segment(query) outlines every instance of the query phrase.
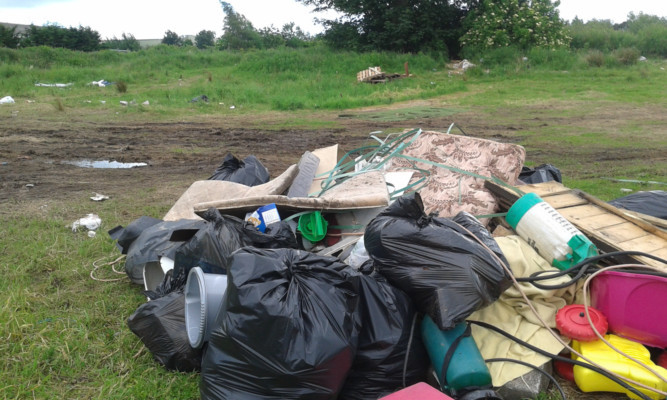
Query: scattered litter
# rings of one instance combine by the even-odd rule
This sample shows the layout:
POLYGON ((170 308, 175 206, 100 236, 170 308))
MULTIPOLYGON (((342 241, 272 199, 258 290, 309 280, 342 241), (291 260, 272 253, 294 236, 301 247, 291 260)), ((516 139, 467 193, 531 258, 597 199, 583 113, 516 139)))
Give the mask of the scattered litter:
POLYGON ((15 100, 10 96, 6 96, 0 99, 0 104, 14 104, 15 102, 15 100))
POLYGON ((31 184, 26 184, 25 187, 27 188, 31 188, 35 187, 35 184, 29 183, 31 184))
POLYGON ((88 103, 89 104, 93 102, 90 100, 85 100, 84 103, 88 103))
POLYGON ((640 56, 638 59, 638 61, 643 62, 643 61, 647 61, 647 58, 644 56, 640 56))
POLYGON ((54 87, 61 88, 68 87, 73 85, 73 83, 36 83, 35 86, 38 87, 54 87))
POLYGON ((119 103, 124 106, 128 106, 129 102, 128 104, 128 101, 120 101, 119 103))
POLYGON ((114 83, 105 80, 101 80, 99 81, 93 81, 88 84, 89 85, 101 87, 105 87, 113 84, 114 83))
POLYGON ((89 238, 93 238, 96 237, 96 232, 91 230, 89 231, 88 231, 87 235, 89 238))
POLYGON ((83 160, 79 161, 63 161, 63 163, 80 167, 85 168, 113 169, 121 169, 139 167, 147 166, 148 164, 143 162, 127 163, 114 161, 104 160, 97 161, 87 160, 83 160))
POLYGON ((630 193, 634 190, 633 189, 625 188, 621 188, 620 191, 624 193, 630 193))
POLYGON ((26 103, 33 104, 31 103, 35 103, 35 100, 26 100, 26 103))
MULTIPOLYGON (((462 61, 455 63, 452 64, 452 68, 457 69, 466 70, 470 68, 477 66, 466 59, 462 60, 462 61)), ((526 57, 526 59, 524 61, 528 59, 526 57)))
POLYGON ((146 101, 142 102, 142 105, 146 106, 150 105, 150 103, 147 99, 146 101))
POLYGON ((382 71, 380 66, 370 67, 368 69, 357 72, 357 81, 367 83, 384 83, 391 80, 396 79, 401 77, 401 75, 397 73, 392 74, 388 74, 382 71))
POLYGON ((101 225, 101 219, 98 215, 90 213, 85 217, 81 218, 73 223, 71 227, 73 232, 77 232, 81 228, 85 228, 91 231, 97 230, 101 225))
POLYGON ((205 95, 200 95, 190 100, 190 102, 194 103, 197 102, 202 101, 207 103, 209 100, 207 96, 205 95))
POLYGON ((9 165, 8 164, 8 162, 3 162, 1 163, 0 164, 0 165, 5 166, 9 165))
POLYGON ((233 109, 237 108, 233 105, 229 107, 229 108, 233 110, 233 109))
POLYGON ((528 58, 524 56, 522 59, 522 61, 527 62, 528 60, 528 58))
POLYGON ((95 193, 95 195, 89 198, 94 201, 102 201, 110 199, 108 198, 110 197, 99 193, 95 193))
POLYGON ((104 100, 100 100, 101 105, 102 104, 106 104, 106 101, 104 100))

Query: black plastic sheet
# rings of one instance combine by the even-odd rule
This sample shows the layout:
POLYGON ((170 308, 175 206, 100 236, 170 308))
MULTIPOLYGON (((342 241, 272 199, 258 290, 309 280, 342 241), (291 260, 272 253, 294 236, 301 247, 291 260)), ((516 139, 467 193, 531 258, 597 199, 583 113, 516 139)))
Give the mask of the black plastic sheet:
POLYGON ((360 275, 350 267, 333 258, 293 249, 261 249, 246 247, 234 253, 228 272, 228 285, 224 300, 202 362, 200 392, 203 399, 310 399, 335 399, 352 364, 357 345, 360 322, 356 313, 360 275))
POLYGON ((408 293, 415 303, 419 311, 428 314, 440 329, 450 329, 474 312, 494 302, 511 284, 511 280, 492 251, 481 245, 476 238, 451 219, 426 216, 421 199, 418 192, 399 198, 368 224, 364 236, 365 246, 376 267, 395 286, 408 293))
POLYGON ((361 281, 361 296, 358 310, 362 323, 357 354, 354 360, 352 369, 346 380, 338 399, 343 400, 374 400, 394 392, 399 389, 425 380, 430 362, 421 338, 417 311, 408 295, 390 284, 384 277, 373 269, 372 260, 363 264, 360 270, 363 274, 361 281))
POLYGON ((167 369, 185 372, 200 370, 201 362, 201 350, 194 349, 190 346, 187 335, 184 312, 184 293, 174 292, 161 298, 144 303, 127 319, 128 326, 133 333, 139 337, 144 344, 151 352, 155 360, 167 369))
POLYGON ((667 219, 667 191, 656 190, 654 191, 641 191, 610 201, 609 204, 619 208, 626 209, 658 218, 667 219))
POLYGON ((248 186, 256 186, 268 182, 270 178, 268 170, 256 157, 252 155, 248 156, 242 161, 230 153, 228 153, 223 160, 222 164, 217 168, 209 180, 223 180, 242 184, 248 186))

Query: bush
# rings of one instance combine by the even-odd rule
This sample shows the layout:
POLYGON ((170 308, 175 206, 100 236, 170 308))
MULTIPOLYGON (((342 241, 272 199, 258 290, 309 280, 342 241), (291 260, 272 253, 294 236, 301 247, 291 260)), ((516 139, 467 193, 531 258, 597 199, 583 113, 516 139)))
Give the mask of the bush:
POLYGON ((603 53, 599 50, 595 49, 595 50, 590 51, 586 57, 586 61, 589 66, 594 67, 601 67, 605 62, 605 57, 603 53))
POLYGON ((622 48, 614 52, 614 55, 620 64, 625 65, 631 65, 636 64, 640 55, 639 49, 631 48, 622 48))

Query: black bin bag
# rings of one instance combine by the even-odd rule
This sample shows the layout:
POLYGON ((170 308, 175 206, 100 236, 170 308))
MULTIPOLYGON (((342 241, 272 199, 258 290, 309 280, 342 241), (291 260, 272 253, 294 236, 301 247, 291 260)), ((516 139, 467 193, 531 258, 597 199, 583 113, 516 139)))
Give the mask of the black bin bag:
POLYGON ((334 258, 320 256, 300 250, 286 249, 262 249, 247 247, 234 252, 228 272, 228 285, 224 299, 202 361, 200 391, 202 399, 256 400, 261 399, 336 399, 352 364, 357 345, 360 322, 356 310, 359 297, 359 273, 334 258))
POLYGON ((392 285, 380 274, 374 270, 371 259, 363 264, 360 270, 363 274, 361 281, 360 303, 358 309, 362 323, 358 348, 351 371, 346 380, 338 400, 375 400, 405 387, 425 380, 430 362, 422 341, 416 309, 408 295, 392 285))
POLYGON ((490 251, 479 243, 471 232, 450 219, 427 216, 424 212, 421 198, 417 192, 399 198, 368 224, 364 236, 365 246, 376 267, 392 284, 406 292, 414 301, 419 311, 428 314, 441 330, 450 329, 474 312, 494 302, 511 284, 511 279, 502 267, 495 254, 499 249, 490 251))
POLYGON ((192 348, 189 343, 186 328, 184 310, 185 304, 183 292, 174 292, 160 298, 143 304, 127 319, 128 326, 133 333, 139 337, 144 344, 151 352, 155 360, 169 370, 174 370, 184 372, 199 371, 201 363, 201 350, 192 348))
POLYGON ((260 231, 253 225, 233 216, 221 214, 219 210, 211 207, 200 216, 205 220, 205 225, 175 251, 173 281, 168 285, 178 288, 184 287, 189 271, 196 266, 200 267, 204 273, 226 274, 231 255, 235 251, 246 246, 251 246, 261 248, 298 248, 299 244, 294 233, 290 228, 287 222, 281 221, 269 225, 264 233, 260 231))
POLYGON ((219 167, 213 173, 209 180, 220 180, 233 182, 249 186, 256 186, 268 182, 270 178, 270 175, 267 168, 253 155, 247 156, 244 160, 240 160, 230 153, 228 153, 219 167))

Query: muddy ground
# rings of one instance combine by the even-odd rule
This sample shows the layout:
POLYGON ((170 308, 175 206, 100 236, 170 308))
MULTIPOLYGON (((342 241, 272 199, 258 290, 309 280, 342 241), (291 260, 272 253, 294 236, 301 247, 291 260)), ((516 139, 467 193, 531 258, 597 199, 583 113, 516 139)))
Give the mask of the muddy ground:
MULTIPOLYGON (((123 122, 122 118, 108 118, 103 122, 93 122, 90 116, 61 116, 59 120, 27 116, 20 113, 0 115, 0 212, 8 212, 39 203, 85 198, 95 192, 118 197, 139 189, 153 190, 160 194, 156 201, 173 202, 192 181, 209 177, 227 153, 231 152, 241 158, 251 154, 257 156, 275 177, 291 164, 296 163, 303 152, 338 143, 343 150, 351 150, 367 142, 369 133, 375 131, 395 132, 412 127, 445 131, 453 121, 471 136, 521 144, 526 131, 557 125, 563 127, 571 126, 579 128, 591 125, 619 126, 631 119, 645 119, 644 111, 635 108, 578 118, 564 119, 535 110, 522 115, 482 116, 468 111, 445 117, 419 117, 404 121, 388 122, 352 117, 348 114, 322 115, 333 128, 307 129, 275 129, 275 122, 258 121, 252 116, 229 119, 203 117, 195 121, 160 123, 137 120, 123 122), (113 160, 130 163, 145 162, 149 166, 129 169, 102 169, 82 168, 66 163, 80 160, 113 160)), ((569 176, 584 173, 595 164, 602 170, 615 160, 640 159, 648 165, 666 160, 664 149, 649 148, 637 150, 603 148, 598 151, 587 146, 585 151, 555 141, 547 148, 527 147, 527 160, 537 164, 565 158, 581 159, 581 169, 562 171, 569 176)))

